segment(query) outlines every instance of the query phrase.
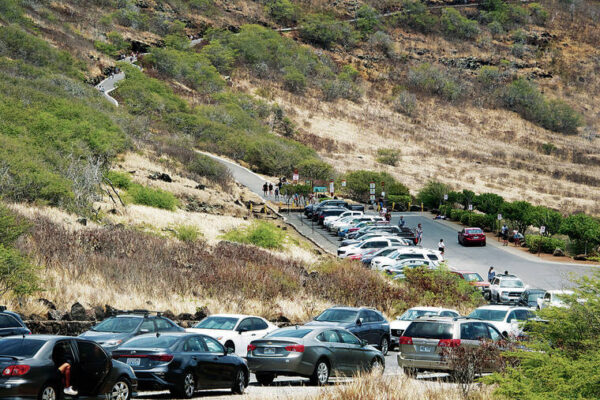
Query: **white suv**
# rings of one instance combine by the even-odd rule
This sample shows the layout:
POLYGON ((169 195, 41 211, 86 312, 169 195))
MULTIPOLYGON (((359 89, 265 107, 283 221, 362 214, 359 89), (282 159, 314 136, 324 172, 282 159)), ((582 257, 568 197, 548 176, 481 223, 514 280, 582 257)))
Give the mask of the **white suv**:
POLYGON ((438 263, 443 262, 443 257, 440 251, 430 249, 409 247, 411 248, 404 247, 399 249, 392 253, 391 253, 384 257, 374 257, 371 263, 371 268, 377 270, 383 270, 387 267, 395 266, 399 262, 406 259, 421 259, 425 261, 430 261, 438 263))
POLYGON ((536 317, 535 313, 530 309, 526 307, 514 307, 502 305, 490 305, 480 307, 469 314, 468 317, 482 320, 490 323, 496 327, 505 337, 516 337, 521 336, 522 330, 522 323, 528 320, 536 317))
POLYGON ((525 291, 528 287, 517 276, 508 274, 510 275, 496 275, 490 284, 490 301, 503 304, 508 303, 516 303, 520 300, 521 293, 525 291))
POLYGON ((354 255, 363 254, 372 249, 381 249, 386 247, 395 246, 403 246, 403 239, 396 237, 377 237, 358 243, 338 248, 337 253, 338 258, 345 258, 349 256, 354 255))
POLYGON ((323 225, 328 229, 335 223, 343 219, 344 217, 346 222, 354 218, 359 217, 363 215, 363 212, 359 211, 354 211, 350 210, 344 212, 338 216, 328 216, 324 218, 323 225))

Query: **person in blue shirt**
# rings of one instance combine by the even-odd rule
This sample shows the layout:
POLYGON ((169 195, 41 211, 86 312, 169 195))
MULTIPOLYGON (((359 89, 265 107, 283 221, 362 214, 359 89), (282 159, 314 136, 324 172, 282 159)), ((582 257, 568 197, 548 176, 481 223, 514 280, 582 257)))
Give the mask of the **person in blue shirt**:
POLYGON ((489 270, 488 271, 488 280, 491 284, 491 282, 494 278, 496 274, 494 270, 493 266, 490 266, 489 270))

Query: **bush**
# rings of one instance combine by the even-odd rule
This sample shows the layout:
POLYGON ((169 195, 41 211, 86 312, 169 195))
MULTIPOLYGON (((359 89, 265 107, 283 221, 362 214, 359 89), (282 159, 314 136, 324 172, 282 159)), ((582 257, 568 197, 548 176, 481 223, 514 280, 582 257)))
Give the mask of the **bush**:
POLYGON ((29 230, 30 224, 23 218, 14 213, 1 203, 0 206, 0 245, 10 246, 20 237, 29 230))
POLYGON ((438 24, 438 18, 430 13, 426 5, 421 0, 405 0, 402 4, 403 13, 399 14, 396 16, 392 17, 392 24, 394 25, 407 26, 416 31, 424 33, 429 33, 435 30, 435 29, 438 24))
POLYGON ((378 17, 378 12, 374 9, 367 5, 362 5, 357 11, 356 15, 357 19, 356 24, 357 29, 364 35, 372 33, 380 24, 378 17))
POLYGON ((493 216, 497 215, 504 201, 503 197, 493 193, 483 193, 476 196, 473 201, 474 207, 479 210, 486 214, 490 214, 493 216))
POLYGON ((176 208, 178 201, 172 193, 159 189, 155 189, 132 183, 127 191, 127 198, 131 200, 135 204, 139 204, 172 211, 176 208))
POLYGON ((273 0, 270 4, 266 6, 267 11, 271 16, 274 20, 283 25, 288 25, 297 23, 300 13, 300 9, 295 5, 288 0, 273 0))
POLYGON ((257 221, 245 228, 235 229, 225 234, 224 239, 236 242, 248 244, 252 244, 256 246, 271 249, 282 249, 286 236, 282 230, 271 223, 262 221, 257 221))
POLYGON ((229 74, 232 70, 238 53, 233 49, 225 45, 220 40, 216 39, 210 42, 209 44, 202 47, 200 54, 206 57, 218 71, 223 74, 229 74))
POLYGON ((416 113, 416 107, 417 105, 416 96, 408 91, 402 90, 394 100, 393 105, 395 111, 405 114, 409 116, 414 116, 416 113))
POLYGON ((525 235, 525 244, 528 248, 531 253, 535 253, 542 252, 548 254, 552 254, 554 250, 558 248, 566 251, 566 243, 562 240, 558 238, 554 238, 545 236, 535 235, 525 235))
POLYGON ((289 67, 286 72, 283 78, 283 85, 285 89, 293 93, 298 93, 303 92, 306 86, 306 77, 295 68, 289 67))
POLYGON ((531 17, 532 17, 534 23, 538 25, 545 25, 549 17, 549 13, 548 12, 541 4, 537 3, 530 3, 528 7, 531 13, 531 17))
POLYGON ((302 24, 300 31, 300 36, 307 41, 321 46, 327 49, 331 48, 333 44, 338 43, 350 48, 357 42, 357 33, 345 22, 339 21, 330 16, 322 14, 311 14, 306 17, 302 24))
POLYGON ((0 298, 10 293, 16 296, 27 296, 41 290, 41 281, 38 275, 38 268, 35 267, 15 249, 6 247, 0 243, 0 298))
POLYGON ((198 240, 202 235, 198 228, 192 225, 180 225, 174 228, 175 232, 175 236, 181 241, 186 242, 194 242, 198 240))
POLYGON ((482 66, 478 73, 477 79, 485 89, 489 91, 493 91, 499 87, 502 79, 502 74, 499 68, 494 66, 482 66))
POLYGON ((371 35, 368 41, 369 45, 373 48, 380 51, 384 54, 389 57, 393 56, 395 52, 394 42, 392 38, 386 33, 381 31, 377 31, 371 35))
POLYGON ((196 154, 193 160, 186 165, 186 169, 191 172, 207 179, 224 187, 230 185, 233 180, 233 178, 228 168, 221 163, 203 154, 196 154))
POLYGON ((333 178, 334 174, 333 167, 329 164, 320 160, 316 159, 308 159, 310 160, 305 160, 298 164, 298 170, 299 174, 303 179, 320 180, 327 180, 333 178))
POLYGON ((377 156, 376 160, 380 163, 385 164, 392 166, 396 166, 400 156, 400 150, 398 149, 381 148, 377 150, 377 156))
MULTIPOLYGON (((375 182, 376 186, 376 193, 381 193, 381 191, 385 191, 387 195, 410 195, 409 191, 407 187, 401 183, 397 182, 391 175, 385 172, 378 172, 361 170, 345 173, 340 179, 346 179, 347 183, 345 191, 352 199, 359 201, 366 201, 369 199, 370 185, 371 182, 375 182), (381 185, 382 181, 384 184, 383 188, 381 185)), ((341 187, 341 183, 337 182, 337 187, 341 187)))
POLYGON ((450 8, 443 9, 440 21, 442 30, 449 38, 466 39, 473 39, 479 34, 479 30, 477 22, 464 17, 456 9, 450 8))
POLYGON ((408 84, 412 87, 423 92, 439 96, 449 101, 456 101, 462 96, 463 90, 462 84, 459 81, 440 69, 435 67, 428 63, 424 63, 416 67, 410 69, 408 73, 408 84))
POLYGON ((109 171, 106 175, 106 177, 115 187, 127 190, 131 187, 132 183, 131 178, 129 174, 115 171, 109 171))

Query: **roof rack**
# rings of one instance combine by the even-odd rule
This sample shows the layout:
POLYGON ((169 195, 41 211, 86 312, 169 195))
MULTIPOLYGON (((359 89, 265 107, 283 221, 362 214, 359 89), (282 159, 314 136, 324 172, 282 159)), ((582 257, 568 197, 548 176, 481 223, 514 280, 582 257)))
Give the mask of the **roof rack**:
POLYGON ((160 311, 154 311, 143 309, 135 309, 133 310, 112 310, 111 315, 114 316, 118 315, 137 314, 141 314, 145 317, 149 316, 151 314, 156 314, 156 316, 161 317, 164 312, 160 311))
POLYGON ((454 317, 453 320, 463 320, 467 319, 472 320, 477 320, 481 321, 482 319, 478 317, 462 316, 457 316, 459 317, 454 317))

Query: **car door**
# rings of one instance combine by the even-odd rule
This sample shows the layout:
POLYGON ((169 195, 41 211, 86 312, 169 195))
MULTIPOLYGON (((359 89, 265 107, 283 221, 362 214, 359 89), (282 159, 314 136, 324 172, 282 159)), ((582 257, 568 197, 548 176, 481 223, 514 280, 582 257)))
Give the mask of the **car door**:
POLYGON ((253 319, 251 318, 244 318, 238 325, 236 329, 238 336, 239 349, 236 343, 236 351, 244 351, 253 339, 257 339, 255 330, 254 332, 253 319))
POLYGON ((263 320, 261 318, 253 317, 252 319, 252 323, 254 335, 252 338, 252 340, 261 338, 265 336, 269 331, 269 325, 263 320))
POLYGON ((361 310, 358 314, 356 322, 354 326, 348 327, 348 330, 361 339, 368 341, 369 329, 367 325, 367 319, 366 310, 361 310))
POLYGON ((354 374, 359 371, 368 369, 370 362, 368 358, 367 349, 361 343, 357 337, 349 332, 342 330, 336 330, 342 341, 344 349, 343 356, 343 361, 345 368, 347 374, 354 374))
POLYGON ((204 342, 200 336, 193 336, 185 340, 181 349, 182 353, 182 357, 186 360, 181 364, 184 364, 187 360, 189 366, 193 369, 199 387, 211 387, 212 382, 203 370, 203 363, 204 355, 208 353, 208 351, 204 342))
POLYGON ((207 336, 201 336, 204 342, 207 350, 205 354, 203 367, 201 369, 205 372, 207 376, 212 378, 214 384, 212 387, 224 388, 232 386, 235 372, 237 367, 236 358, 238 356, 227 355, 223 346, 216 340, 207 336))
POLYGON ((329 355, 332 364, 331 368, 337 372, 344 374, 348 374, 348 367, 346 364, 346 349, 342 342, 342 341, 336 330, 330 330, 324 331, 315 337, 317 340, 322 343, 322 346, 326 348, 324 353, 329 355))
POLYGON ((109 374, 112 367, 111 361, 106 353, 97 343, 79 339, 74 341, 77 356, 76 367, 74 373, 74 380, 73 384, 78 388, 80 395, 88 395, 92 396, 98 394, 98 390, 109 374))

